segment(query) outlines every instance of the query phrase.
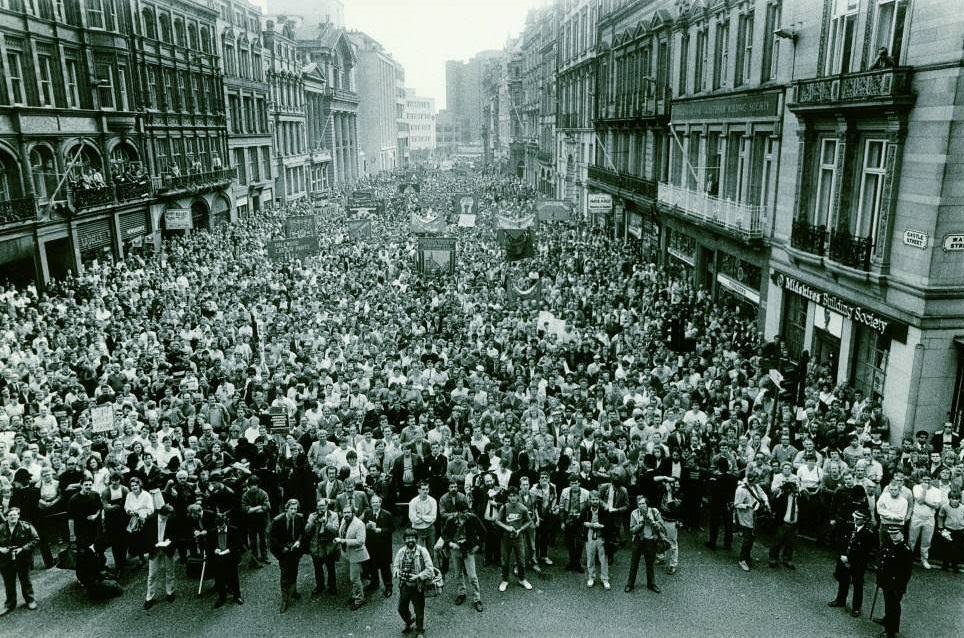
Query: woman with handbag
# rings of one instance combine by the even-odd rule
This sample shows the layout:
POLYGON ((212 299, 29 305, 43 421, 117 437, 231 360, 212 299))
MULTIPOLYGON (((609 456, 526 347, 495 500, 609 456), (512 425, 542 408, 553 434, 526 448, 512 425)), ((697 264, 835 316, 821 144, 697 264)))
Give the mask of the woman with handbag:
POLYGON ((660 551, 666 551, 669 547, 669 543, 665 538, 665 532, 662 519, 658 509, 649 506, 645 495, 639 494, 637 498, 637 507, 630 515, 630 533, 633 543, 633 549, 628 580, 624 590, 627 594, 634 590, 640 559, 644 557, 646 567, 647 589, 658 594, 661 590, 655 582, 655 570, 656 554, 660 551))

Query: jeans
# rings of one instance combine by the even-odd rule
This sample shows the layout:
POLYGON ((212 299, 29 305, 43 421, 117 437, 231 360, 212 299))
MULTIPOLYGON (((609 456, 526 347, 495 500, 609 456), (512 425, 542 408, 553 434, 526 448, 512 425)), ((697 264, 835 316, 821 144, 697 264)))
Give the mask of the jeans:
POLYGON ((163 586, 164 594, 169 595, 174 594, 175 584, 175 578, 173 558, 162 551, 157 551, 154 556, 149 559, 146 601, 153 600, 161 595, 161 589, 163 586))
POLYGON ((797 534, 797 528, 796 524, 780 523, 776 529, 774 539, 769 550, 769 560, 775 562, 780 560, 781 549, 784 562, 790 562, 793 558, 795 541, 797 534))
POLYGON ((412 624, 412 607, 414 610, 414 618, 416 629, 418 632, 424 631, 424 620, 425 598, 424 592, 417 584, 413 583, 401 582, 399 592, 398 612, 404 623, 408 626, 412 624))
POLYGON ((6 595, 6 608, 11 609, 16 608, 17 602, 16 582, 19 580, 22 595, 26 603, 35 602, 34 593, 30 573, 33 561, 32 552, 26 552, 22 555, 12 560, 0 570, 4 583, 6 595))
POLYGON ((666 538, 670 544, 670 548, 662 555, 658 555, 658 558, 666 560, 669 568, 677 568, 679 557, 678 532, 678 523, 674 521, 668 521, 664 520, 664 528, 666 532, 666 538))
POLYGON ((755 530, 751 527, 745 527, 741 525, 740 528, 741 536, 740 561, 744 562, 751 566, 752 563, 752 550, 755 539, 755 530))
POLYGON ((600 577, 602 581, 609 582, 609 572, 608 561, 605 549, 604 539, 600 536, 594 539, 587 540, 586 546, 587 568, 587 579, 591 580, 595 578, 596 571, 595 566, 597 556, 600 566, 600 577))
POLYGON ((581 544, 583 527, 575 521, 565 526, 565 536, 568 552, 568 566, 573 568, 579 565, 582 561, 582 548, 581 544))
POLYGON ((630 569, 627 581, 627 585, 631 587, 635 587, 639 564, 641 558, 645 558, 645 563, 647 587, 651 587, 655 585, 655 570, 656 548, 655 539, 636 539, 633 543, 633 549, 630 564, 630 569))
POLYGON ((364 567, 364 563, 358 562, 349 562, 349 577, 351 585, 351 600, 359 604, 364 602, 365 598, 363 581, 362 580, 362 572, 364 567))
POLYGON ((435 552, 434 547, 436 540, 436 534, 434 525, 430 525, 423 529, 417 529, 418 541, 419 544, 424 546, 429 552, 430 556, 434 563, 435 559, 435 552))
POLYGON ((518 574, 519 581, 526 579, 526 555, 524 535, 520 534, 513 539, 507 531, 502 537, 501 548, 501 575, 503 581, 509 581, 511 559, 514 553, 518 574))
POLYGON ((459 595, 466 595, 466 580, 472 586, 473 601, 481 601, 481 590, 476 568, 475 555, 469 552, 458 549, 451 549, 450 570, 454 570, 459 577, 459 587, 458 591, 459 595))
POLYGON ((934 532, 935 524, 935 520, 933 515, 927 516, 926 518, 915 515, 911 519, 909 529, 908 544, 913 552, 919 539, 920 541, 920 556, 922 560, 928 560, 930 548, 934 532))

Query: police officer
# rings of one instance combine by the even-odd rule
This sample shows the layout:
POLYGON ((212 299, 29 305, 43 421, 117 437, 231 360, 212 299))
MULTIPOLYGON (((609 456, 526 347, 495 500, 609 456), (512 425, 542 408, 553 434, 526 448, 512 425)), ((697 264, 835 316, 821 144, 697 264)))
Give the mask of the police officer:
POLYGON ((849 531, 843 535, 834 574, 838 584, 837 596, 827 604, 831 607, 845 607, 851 583, 853 585, 852 616, 858 618, 861 614, 863 595, 864 575, 871 555, 876 548, 876 535, 867 524, 868 516, 866 510, 860 509, 853 513, 853 524, 849 531))
POLYGON ((884 626, 885 631, 880 634, 879 638, 893 638, 898 634, 901 615, 901 602, 912 572, 913 560, 913 553, 905 541, 902 528, 889 528, 888 533, 888 541, 881 550, 879 560, 879 567, 877 573, 877 586, 883 591, 885 607, 885 614, 883 618, 875 621, 884 626))

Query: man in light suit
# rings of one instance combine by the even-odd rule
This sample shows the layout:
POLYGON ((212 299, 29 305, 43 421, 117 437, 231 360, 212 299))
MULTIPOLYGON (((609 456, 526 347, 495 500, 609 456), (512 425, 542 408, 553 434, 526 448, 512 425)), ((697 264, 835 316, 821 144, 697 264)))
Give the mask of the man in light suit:
POLYGON ((364 586, 361 578, 363 565, 369 558, 369 553, 366 547, 366 525, 356 516, 352 507, 346 507, 342 513, 342 522, 335 542, 342 545, 344 554, 349 564, 349 576, 351 584, 351 599, 350 606, 353 611, 361 607, 365 601, 364 586))
POLYGON ((289 499, 286 504, 284 512, 273 519, 270 530, 269 537, 270 551, 279 562, 280 572, 280 585, 282 597, 280 612, 284 613, 290 605, 291 601, 301 598, 296 589, 299 564, 302 554, 302 540, 304 536, 305 522, 304 517, 298 513, 300 505, 298 499, 289 499))

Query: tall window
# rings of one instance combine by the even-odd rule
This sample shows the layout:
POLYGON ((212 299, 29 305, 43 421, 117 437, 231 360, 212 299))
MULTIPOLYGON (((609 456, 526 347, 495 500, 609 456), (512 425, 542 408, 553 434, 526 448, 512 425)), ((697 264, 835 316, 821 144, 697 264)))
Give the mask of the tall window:
POLYGON ((103 3, 104 0, 87 0, 86 4, 87 10, 87 27, 93 29, 105 29, 105 19, 103 3))
POLYGON ((729 52, 728 48, 729 44, 729 20, 725 19, 718 22, 715 33, 715 46, 713 76, 713 88, 718 89, 726 86, 726 80, 729 52))
POLYGON ((111 65, 106 62, 98 62, 95 66, 98 88, 99 106, 103 109, 114 109, 115 107, 113 82, 111 65))
POLYGON ((22 58, 21 52, 8 49, 7 58, 7 72, 10 85, 11 95, 11 104, 18 105, 22 105, 26 103, 22 58))
POLYGON ((38 55, 38 71, 40 90, 41 103, 45 106, 56 106, 54 91, 52 67, 52 61, 50 56, 46 55, 38 55))
POLYGON ((677 95, 681 96, 686 94, 686 90, 687 74, 689 70, 689 62, 688 58, 689 50, 689 37, 688 33, 683 33, 680 44, 680 56, 677 95))
POLYGON ((750 72, 752 61, 752 51, 754 18, 754 14, 752 11, 740 16, 737 49, 737 58, 736 62, 734 86, 742 86, 750 77, 750 72))
POLYGON ((149 106, 157 109, 159 107, 156 84, 157 80, 156 72, 154 66, 148 66, 146 70, 147 92, 149 106))
POLYGON ((825 74, 830 75, 851 72, 854 61, 857 42, 856 26, 859 0, 835 0, 830 20, 827 52, 825 58, 825 74))
POLYGON ((873 251, 877 248, 877 239, 874 235, 879 218, 882 201, 883 182, 886 174, 886 160, 887 142, 879 139, 867 139, 864 145, 859 205, 856 219, 852 221, 850 230, 853 234, 863 237, 870 237, 873 251))
POLYGON ((775 2, 767 5, 763 46, 763 58, 761 68, 761 82, 773 81, 777 76, 777 71, 780 38, 775 37, 774 32, 781 26, 781 5, 775 2))
POLYGON ((118 108, 122 110, 129 110, 129 104, 127 88, 127 69, 123 66, 118 66, 116 71, 117 75, 117 84, 119 99, 118 108))
POLYGON ((76 60, 68 59, 65 62, 67 76, 66 79, 66 95, 68 108, 80 108, 80 100, 78 84, 78 64, 76 60))
POLYGON ((262 173, 264 180, 271 180, 271 155, 269 146, 262 146, 261 149, 262 173))
POLYGON ((164 87, 165 109, 169 111, 176 109, 176 98, 174 88, 174 84, 172 75, 173 71, 165 69, 161 69, 164 79, 164 87))
POLYGON ((894 60, 895 64, 899 64, 903 41, 903 35, 907 4, 907 0, 877 0, 877 4, 874 25, 874 40, 875 47, 873 53, 876 57, 877 49, 886 48, 890 57, 894 60))
POLYGON ((708 64, 708 30, 704 29, 697 33, 696 50, 696 66, 694 80, 694 93, 702 92, 706 86, 706 72, 708 64))
POLYGON ((855 322, 854 358, 852 386, 864 392, 866 396, 879 398, 883 396, 891 340, 871 328, 855 322))
POLYGON ((820 150, 816 197, 813 220, 814 225, 832 227, 831 210, 837 174, 836 168, 838 151, 836 138, 824 138, 820 145, 820 150))
POLYGON ((256 147, 247 148, 249 174, 253 183, 261 180, 259 172, 258 153, 258 149, 256 147))

